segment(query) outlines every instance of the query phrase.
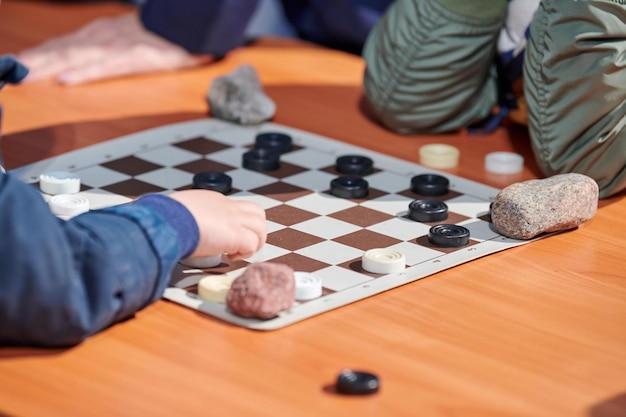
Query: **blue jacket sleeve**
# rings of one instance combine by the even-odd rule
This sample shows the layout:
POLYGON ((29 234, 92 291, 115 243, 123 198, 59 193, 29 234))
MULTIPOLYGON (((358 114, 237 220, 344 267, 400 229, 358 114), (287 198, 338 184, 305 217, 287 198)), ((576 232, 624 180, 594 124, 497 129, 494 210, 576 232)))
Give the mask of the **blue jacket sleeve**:
POLYGON ((142 7, 140 16, 145 28, 181 46, 191 53, 198 54, 210 54, 221 56, 244 43, 246 28, 257 6, 258 0, 148 0, 142 7))
POLYGON ((160 297, 166 286, 175 263, 181 258, 191 253, 197 244, 199 234, 193 216, 179 203, 162 195, 148 195, 132 203, 107 209, 92 211, 65 222, 54 217, 38 191, 8 174, 0 174, 0 345, 68 346, 73 345, 119 321, 129 318, 137 311, 160 297), (170 223, 165 218, 176 218, 176 224, 170 223))

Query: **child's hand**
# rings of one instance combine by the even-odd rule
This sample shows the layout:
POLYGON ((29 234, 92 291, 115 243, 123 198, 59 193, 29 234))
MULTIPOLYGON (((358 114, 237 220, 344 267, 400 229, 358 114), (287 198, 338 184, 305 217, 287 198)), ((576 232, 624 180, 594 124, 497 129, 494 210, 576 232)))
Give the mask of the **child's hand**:
POLYGON ((16 58, 31 70, 25 81, 33 81, 54 76, 62 84, 76 84, 133 74, 175 70, 202 65, 210 61, 210 56, 198 56, 190 54, 184 49, 145 29, 142 25, 136 13, 110 18, 100 18, 69 34, 48 41, 40 45, 21 52, 16 58))
POLYGON ((196 250, 192 253, 191 258, 198 257, 211 256, 224 253, 234 260, 250 257, 262 247, 266 240, 267 226, 264 209, 255 203, 244 201, 232 200, 217 192, 205 190, 186 190, 173 193, 169 196, 181 203, 193 214, 200 230, 200 240, 196 250))

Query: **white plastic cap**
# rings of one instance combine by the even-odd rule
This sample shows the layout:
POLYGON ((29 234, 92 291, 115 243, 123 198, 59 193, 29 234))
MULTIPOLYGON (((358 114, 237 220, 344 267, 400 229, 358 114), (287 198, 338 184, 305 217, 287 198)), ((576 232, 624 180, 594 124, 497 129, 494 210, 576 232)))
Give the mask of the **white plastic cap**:
POLYGON ((420 164, 433 168, 444 169, 453 168, 457 166, 459 161, 460 153, 459 149, 453 146, 445 144, 429 144, 421 147, 419 151, 420 160, 420 164))
POLYGON ((41 173, 39 180, 40 180, 39 185, 42 192, 50 195, 69 194, 74 194, 80 192, 80 177, 74 173, 62 171, 54 171, 50 172, 41 173))
POLYGON ((295 298, 298 300, 309 300, 322 296, 322 280, 317 276, 308 272, 296 271, 294 272, 295 284, 295 298))
POLYGON ((385 248, 375 248, 365 251, 362 257, 362 268, 369 272, 379 274, 387 274, 399 272, 405 269, 406 265, 406 260, 405 255, 401 252, 385 248))
POLYGON ((66 220, 83 213, 89 211, 89 201, 85 196, 74 194, 59 194, 59 195, 52 196, 48 202, 51 212, 60 218, 66 220))
POLYGON ((488 154, 485 159, 485 169, 490 172, 498 174, 516 174, 522 171, 524 162, 524 158, 518 154, 510 152, 494 152, 488 154))

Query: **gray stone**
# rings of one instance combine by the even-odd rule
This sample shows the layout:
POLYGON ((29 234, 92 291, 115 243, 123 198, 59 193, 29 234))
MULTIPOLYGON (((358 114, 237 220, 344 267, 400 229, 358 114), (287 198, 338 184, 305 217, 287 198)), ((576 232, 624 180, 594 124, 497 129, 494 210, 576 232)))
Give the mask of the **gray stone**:
POLYGON ((571 173, 552 176, 545 179, 525 181, 513 184, 500 191, 494 200, 491 207, 491 221, 496 230, 501 234, 511 238, 525 240, 530 239, 544 233, 566 230, 574 228, 589 220, 595 215, 598 205, 599 192, 597 183, 591 178, 581 174, 571 173))
POLYGON ((275 115, 276 105, 264 92, 255 69, 249 65, 243 65, 226 75, 215 79, 210 87, 207 97, 211 115, 218 118, 244 125, 255 125, 271 119, 275 115))

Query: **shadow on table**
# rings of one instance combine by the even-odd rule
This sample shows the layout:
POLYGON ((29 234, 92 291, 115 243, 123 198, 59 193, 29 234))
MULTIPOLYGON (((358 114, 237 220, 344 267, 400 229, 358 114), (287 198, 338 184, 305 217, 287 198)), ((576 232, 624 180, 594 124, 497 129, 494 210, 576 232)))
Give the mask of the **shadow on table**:
POLYGON ((147 115, 108 120, 87 121, 61 124, 5 135, 2 140, 3 155, 7 169, 12 169, 44 159, 121 136, 173 123, 195 120, 208 117, 206 113, 198 113, 190 112, 186 113, 147 115))
MULTIPOLYGON (((424 135, 398 135, 385 128, 379 123, 365 101, 361 88, 356 86, 271 85, 266 88, 266 93, 280 105, 272 121, 358 145, 363 142, 371 144, 373 150, 388 153, 399 158, 415 152, 421 144, 434 142, 453 143, 459 147, 465 155, 465 159, 480 158, 486 149, 508 147, 525 158, 526 175, 539 178, 543 176, 532 155, 527 130, 524 126, 509 123, 491 134, 479 135, 470 135, 465 132, 424 135)), ((7 135, 3 138, 2 147, 6 168, 11 169, 100 142, 148 129, 174 123, 201 119, 209 116, 208 111, 135 116, 106 120, 89 120, 55 125, 7 135)), ((475 175, 465 176, 469 179, 501 188, 510 182, 522 181, 526 178, 503 178, 483 173, 481 168, 475 175)), ((599 206, 604 207, 620 200, 626 195, 626 191, 600 201, 599 206)), ((482 164, 474 162, 474 166, 482 168, 482 164)))
POLYGON ((626 391, 592 406, 590 409, 589 414, 590 417, 622 417, 626 416, 626 391))
MULTIPOLYGON (((37 357, 47 357, 58 356, 66 352, 72 348, 46 348, 24 347, 0 347, 0 362, 4 359, 18 358, 23 357, 28 357, 32 358, 37 357)), ((1 410, 0 411, 0 417, 4 417, 1 410)))

